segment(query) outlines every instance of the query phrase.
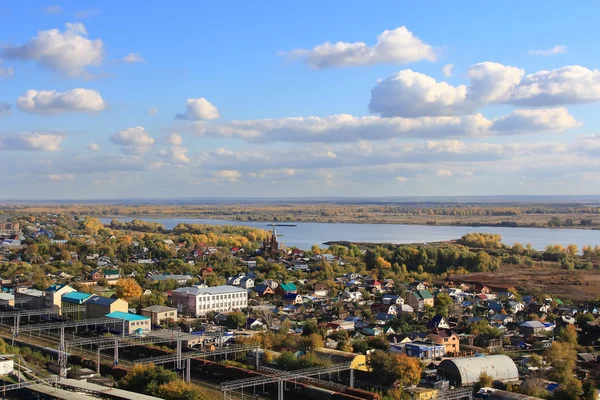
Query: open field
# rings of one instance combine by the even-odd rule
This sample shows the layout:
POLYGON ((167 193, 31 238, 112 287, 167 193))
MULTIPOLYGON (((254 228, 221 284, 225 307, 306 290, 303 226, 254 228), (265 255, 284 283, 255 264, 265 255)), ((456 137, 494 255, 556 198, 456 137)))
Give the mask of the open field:
POLYGON ((534 268, 505 265, 499 271, 493 272, 472 273, 467 275, 454 275, 447 277, 454 282, 478 283, 494 289, 502 289, 513 287, 530 293, 538 291, 557 296, 562 299, 569 299, 573 301, 586 301, 600 297, 600 270, 577 270, 571 271, 563 270, 557 267, 541 267, 538 262, 534 268))
POLYGON ((307 222, 336 223, 414 224, 423 225, 500 226, 573 228, 582 229, 600 229, 600 206, 580 204, 560 204, 508 203, 486 204, 427 203, 369 204, 341 204, 335 203, 301 204, 290 203, 286 204, 125 204, 118 205, 94 204, 43 204, 39 205, 25 204, 0 205, 0 221, 3 214, 21 216, 38 213, 67 214, 83 216, 88 215, 97 217, 160 218, 174 217, 244 221, 307 222))

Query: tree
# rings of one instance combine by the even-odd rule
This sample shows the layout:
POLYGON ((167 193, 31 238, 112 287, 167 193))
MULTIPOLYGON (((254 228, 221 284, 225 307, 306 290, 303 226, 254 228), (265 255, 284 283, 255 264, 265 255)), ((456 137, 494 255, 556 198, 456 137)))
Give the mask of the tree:
POLYGON ((486 387, 492 387, 493 383, 493 377, 488 374, 484 371, 480 373, 479 378, 478 384, 479 388, 486 387))
POLYGON ((550 372, 551 378, 561 383, 566 381, 572 376, 574 368, 576 364, 576 358, 577 354, 571 344, 564 342, 554 341, 550 347, 546 349, 544 354, 549 364, 553 367, 550 372))
POLYGON ((126 278, 124 279, 119 279, 116 284, 116 293, 119 298, 123 298, 125 299, 135 297, 140 297, 142 294, 142 290, 141 286, 137 282, 137 281, 131 278, 126 278))
POLYGON ((199 400, 204 398, 198 388, 192 385, 181 380, 175 380, 159 386, 157 390, 155 396, 167 400, 199 400))
POLYGON ((529 361, 529 365, 536 368, 541 368, 543 364, 543 360, 541 356, 537 354, 534 353, 530 355, 529 361))
POLYGON ((123 389, 139 393, 154 395, 158 389, 158 387, 162 385, 178 379, 177 373, 152 364, 148 364, 144 365, 140 364, 135 364, 127 374, 119 383, 119 387, 123 389))
POLYGON ((556 339, 562 342, 570 344, 572 346, 577 346, 577 333, 576 329, 574 325, 567 325, 566 327, 560 328, 556 339))
POLYGON ((435 309, 436 315, 447 317, 448 315, 449 308, 453 303, 452 298, 446 293, 439 293, 435 298, 435 309))
POLYGON ((563 382, 555 392, 552 399, 559 400, 577 400, 580 396, 583 391, 582 382, 572 376, 570 376, 563 382))
POLYGON ((247 318, 245 314, 241 312, 232 312, 234 313, 230 313, 227 317, 227 321, 229 326, 234 327, 238 329, 242 326, 246 326, 247 318))
POLYGON ((82 229, 84 229, 87 233, 91 235, 95 235, 102 229, 104 229, 104 225, 102 223, 99 219, 87 216, 86 216, 84 220, 80 222, 81 224, 82 229))
POLYGON ((413 385, 419 382, 422 371, 418 359, 402 354, 399 355, 378 350, 371 354, 370 361, 370 367, 375 374, 381 376, 383 380, 396 381, 402 387, 413 385))

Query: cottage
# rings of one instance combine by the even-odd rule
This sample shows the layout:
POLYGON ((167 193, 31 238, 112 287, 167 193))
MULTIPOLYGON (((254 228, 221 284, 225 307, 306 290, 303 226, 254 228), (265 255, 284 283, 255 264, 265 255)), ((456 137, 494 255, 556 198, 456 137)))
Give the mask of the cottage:
POLYGON ((428 337, 432 342, 440 345, 444 345, 446 354, 449 354, 453 356, 457 356, 460 351, 460 341, 458 335, 454 332, 448 329, 444 329, 430 333, 428 337))
POLYGON ((302 296, 296 293, 286 293, 283 297, 283 302, 287 304, 302 304, 303 302, 302 296))
POLYGON ((253 289, 254 292, 258 293, 259 296, 274 295, 275 293, 273 289, 269 286, 264 284, 258 284, 260 285, 256 285, 253 289))
POLYGON ((426 306, 434 307, 434 299, 431 293, 427 290, 422 290, 418 291, 412 291, 408 293, 406 303, 415 309, 422 311, 424 310, 426 306))
POLYGON ((176 308, 165 306, 157 305, 153 305, 142 309, 142 315, 150 318, 152 325, 161 325, 168 322, 172 322, 177 320, 177 315, 178 313, 176 308))
POLYGON ((276 293, 282 296, 286 294, 287 293, 297 293, 298 291, 296 285, 293 283, 288 283, 281 283, 276 289, 276 293))

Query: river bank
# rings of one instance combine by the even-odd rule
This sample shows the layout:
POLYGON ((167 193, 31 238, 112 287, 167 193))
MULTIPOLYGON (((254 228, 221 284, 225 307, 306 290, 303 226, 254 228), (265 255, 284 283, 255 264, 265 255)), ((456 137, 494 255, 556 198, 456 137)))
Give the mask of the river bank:
MULTIPOLYGON (((457 239, 468 233, 476 232, 481 233, 492 233, 501 235, 504 243, 510 245, 518 242, 524 245, 530 242, 534 249, 544 250, 547 245, 559 244, 563 246, 575 244, 580 248, 584 246, 600 244, 600 231, 594 230, 534 228, 526 227, 518 229, 507 227, 479 227, 405 224, 343 223, 318 223, 298 222, 292 221, 298 226, 292 227, 276 227, 280 242, 288 246, 297 247, 301 249, 309 249, 315 244, 321 245, 330 242, 377 243, 384 243, 401 244, 443 242, 457 239)), ((133 218, 147 221, 160 223, 167 229, 172 229, 178 224, 239 225, 262 229, 270 229, 270 222, 240 221, 209 219, 181 218, 151 218, 138 216, 99 218, 104 223, 108 225, 113 218, 122 221, 129 221, 133 218)))

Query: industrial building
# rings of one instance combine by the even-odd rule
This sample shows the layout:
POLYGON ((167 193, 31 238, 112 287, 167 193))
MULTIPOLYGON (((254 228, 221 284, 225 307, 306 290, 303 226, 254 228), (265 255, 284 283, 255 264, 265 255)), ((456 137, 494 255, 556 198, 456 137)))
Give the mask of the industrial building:
POLYGON ((438 367, 437 372, 438 378, 449 381, 453 385, 458 387, 472 385, 478 382, 482 373, 488 374, 495 381, 505 382, 516 381, 520 378, 516 365, 512 359, 505 355, 490 355, 488 356, 480 356, 451 359, 442 361, 438 367))

